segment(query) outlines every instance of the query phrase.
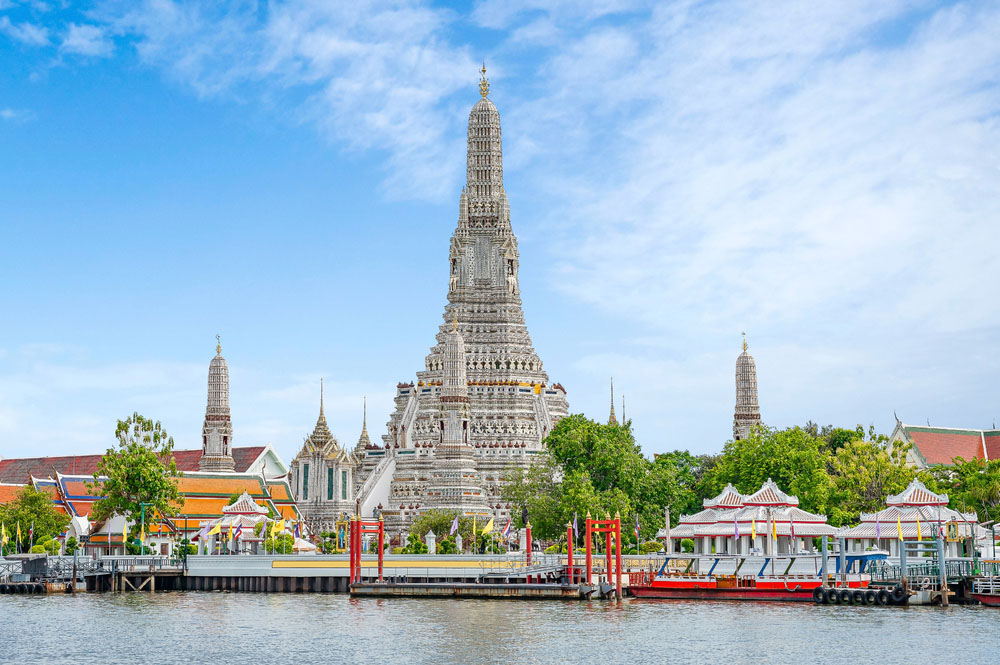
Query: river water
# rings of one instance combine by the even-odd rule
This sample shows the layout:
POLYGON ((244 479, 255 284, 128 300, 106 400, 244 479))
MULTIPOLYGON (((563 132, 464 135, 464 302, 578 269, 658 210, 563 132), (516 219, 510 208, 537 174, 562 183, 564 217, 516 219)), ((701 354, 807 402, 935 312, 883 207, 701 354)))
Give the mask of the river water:
POLYGON ((179 592, 50 596, 0 596, 0 663, 363 663, 373 665, 392 663, 633 663, 711 663, 826 664, 958 662, 972 665, 1000 663, 1000 610, 981 607, 903 608, 816 606, 806 603, 772 603, 627 600, 620 605, 606 602, 445 599, 352 599, 342 594, 254 594, 179 592))

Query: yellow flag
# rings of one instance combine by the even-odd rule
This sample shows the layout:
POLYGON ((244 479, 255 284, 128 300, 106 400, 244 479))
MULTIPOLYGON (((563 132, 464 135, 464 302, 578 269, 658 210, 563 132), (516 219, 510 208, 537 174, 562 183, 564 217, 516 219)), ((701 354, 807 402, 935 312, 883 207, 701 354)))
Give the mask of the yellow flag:
POLYGON ((476 535, 476 516, 474 515, 473 533, 474 539, 476 535))
POLYGON ((228 539, 232 541, 233 535, 233 526, 232 521, 229 525, 228 530, 228 539))
POLYGON ((752 534, 751 532, 752 539, 756 539, 756 521, 754 518, 752 521, 752 534))
POLYGON ((285 527, 285 520, 283 517, 280 521, 276 521, 272 526, 271 535, 274 536, 284 531, 285 527))
MULTIPOLYGON (((126 522, 124 523, 123 524, 123 530, 122 534, 123 546, 127 541, 127 522, 126 522)), ((110 545, 110 533, 108 538, 109 542, 109 547, 110 545)))
POLYGON ((897 517, 897 525, 898 539, 903 542, 903 534, 901 524, 900 516, 898 514, 897 517))
POLYGON ((482 531, 483 534, 490 533, 493 531, 494 525, 494 521, 492 517, 484 527, 482 531))
POLYGON ((918 515, 917 522, 917 528, 918 540, 922 540, 922 532, 920 520, 918 515))
POLYGON ((777 530, 776 521, 772 520, 772 527, 773 537, 776 542, 778 537, 777 533, 777 530))
POLYGON ((206 535, 210 536, 212 535, 216 535, 221 533, 221 522, 218 522, 206 535))
POLYGON ((18 545, 21 543, 22 539, 22 534, 19 521, 17 523, 17 541, 18 545))
POLYGON ((144 525, 141 526, 140 537, 140 544, 144 544, 145 540, 145 536, 144 525))
POLYGON ((5 524, 0 523, 0 545, 4 545, 7 543, 8 539, 5 528, 5 524))

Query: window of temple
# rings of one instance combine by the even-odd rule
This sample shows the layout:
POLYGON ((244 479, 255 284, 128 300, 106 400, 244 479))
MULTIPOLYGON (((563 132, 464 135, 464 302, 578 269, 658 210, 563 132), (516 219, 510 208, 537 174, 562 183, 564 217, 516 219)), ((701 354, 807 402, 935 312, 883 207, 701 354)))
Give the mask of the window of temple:
POLYGON ((308 500, 308 485, 309 467, 308 463, 303 464, 302 482, 302 492, 303 500, 308 500))
POLYGON ((341 500, 348 500, 347 491, 348 474, 346 470, 341 470, 341 500))
POLYGON ((328 468, 328 475, 327 500, 333 500, 334 484, 334 468, 328 468))

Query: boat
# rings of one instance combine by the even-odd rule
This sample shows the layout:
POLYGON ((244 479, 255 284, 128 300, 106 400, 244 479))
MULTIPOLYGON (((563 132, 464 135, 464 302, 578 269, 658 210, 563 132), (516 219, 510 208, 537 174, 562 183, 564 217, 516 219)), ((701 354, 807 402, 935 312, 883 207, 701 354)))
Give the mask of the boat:
POLYGON ((985 606, 1000 608, 1000 578, 992 577, 973 581, 973 585, 972 598, 985 606))

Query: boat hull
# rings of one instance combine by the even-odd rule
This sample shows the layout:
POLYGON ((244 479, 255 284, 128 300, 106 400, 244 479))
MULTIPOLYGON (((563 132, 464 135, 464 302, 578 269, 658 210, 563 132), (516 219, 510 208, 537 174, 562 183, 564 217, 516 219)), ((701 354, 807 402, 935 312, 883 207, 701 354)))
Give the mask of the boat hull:
POLYGON ((729 600, 734 601, 777 601, 812 602, 812 588, 795 590, 756 588, 674 588, 658 586, 635 586, 629 588, 629 592, 636 598, 665 599, 729 600))
POLYGON ((988 594, 981 594, 973 593, 972 597, 979 602, 988 607, 996 607, 1000 608, 1000 595, 988 594))

